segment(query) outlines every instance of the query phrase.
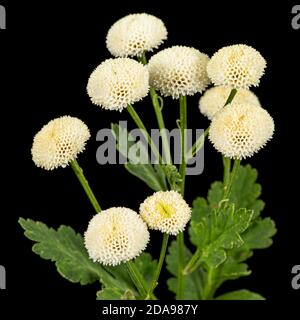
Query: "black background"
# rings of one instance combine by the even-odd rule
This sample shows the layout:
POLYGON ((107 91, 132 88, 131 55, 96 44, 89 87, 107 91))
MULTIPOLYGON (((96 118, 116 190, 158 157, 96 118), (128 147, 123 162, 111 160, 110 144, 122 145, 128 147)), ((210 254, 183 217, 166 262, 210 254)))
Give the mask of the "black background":
MULTIPOLYGON (((300 52, 300 32, 291 28, 291 10, 293 3, 278 1, 262 7, 262 2, 247 2, 183 1, 176 3, 172 1, 122 1, 71 2, 45 1, 41 2, 5 3, 7 14, 7 30, 0 30, 1 126, 1 161, 2 209, 0 215, 0 263, 7 268, 7 290, 1 292, 0 305, 2 297, 28 301, 28 311, 33 308, 36 300, 41 298, 51 303, 51 310, 59 302, 69 299, 94 300, 98 285, 83 287, 68 282, 58 275, 52 263, 41 259, 31 252, 31 241, 25 239, 17 222, 19 216, 42 221, 54 227, 64 224, 70 225, 79 232, 83 232, 94 213, 79 184, 69 168, 49 172, 36 168, 31 160, 30 150, 34 134, 49 120, 67 114, 78 117, 86 122, 92 133, 86 152, 78 158, 103 208, 114 206, 126 206, 137 210, 139 203, 152 192, 141 182, 128 174, 122 166, 111 165, 101 166, 96 163, 95 154, 99 144, 94 140, 98 130, 122 119, 129 119, 126 112, 121 113, 104 111, 90 103, 85 87, 90 73, 102 60, 111 57, 105 46, 105 37, 108 29, 117 19, 130 13, 146 12, 157 16, 165 22, 169 33, 168 40, 161 48, 178 44, 192 46, 210 55, 223 46, 242 42, 255 47, 267 59, 268 67, 259 87, 253 90, 259 97, 262 104, 274 117, 276 128, 274 139, 262 151, 247 161, 259 170, 259 181, 263 187, 262 199, 267 203, 263 215, 272 217, 276 222, 278 230, 273 246, 267 250, 257 251, 249 263, 253 273, 247 278, 227 283, 223 290, 247 288, 260 293, 273 303, 280 300, 296 303, 300 293, 291 288, 291 267, 300 263, 299 244, 299 167, 298 160, 299 140, 297 115, 300 104, 299 92, 300 52)), ((187 177, 186 199, 190 204, 197 195, 205 196, 210 183, 222 177, 222 169, 220 157, 208 143, 205 149, 205 169, 201 176, 187 177)), ((199 113, 197 105, 199 96, 188 98, 189 128, 207 128, 208 121, 199 113)), ((178 107, 175 101, 166 98, 164 111, 168 128, 173 128, 178 117, 178 107)), ((147 99, 135 106, 149 127, 157 127, 150 103, 147 99)), ((156 239, 151 248, 152 253, 157 257, 160 234, 156 233, 151 237, 156 239)), ((166 288, 162 285, 159 292, 164 293, 166 288)), ((173 298, 164 294, 165 299, 173 298)), ((162 277, 166 279, 168 275, 164 273, 162 277)))

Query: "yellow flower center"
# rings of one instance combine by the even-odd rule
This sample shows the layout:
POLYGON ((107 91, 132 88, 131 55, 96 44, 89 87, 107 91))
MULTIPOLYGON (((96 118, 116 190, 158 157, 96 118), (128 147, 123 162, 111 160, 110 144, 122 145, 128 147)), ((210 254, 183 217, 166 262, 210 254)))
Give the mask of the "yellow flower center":
POLYGON ((156 207, 156 209, 159 213, 161 215, 165 218, 171 218, 171 216, 175 214, 175 210, 173 206, 167 203, 163 202, 157 202, 156 207))

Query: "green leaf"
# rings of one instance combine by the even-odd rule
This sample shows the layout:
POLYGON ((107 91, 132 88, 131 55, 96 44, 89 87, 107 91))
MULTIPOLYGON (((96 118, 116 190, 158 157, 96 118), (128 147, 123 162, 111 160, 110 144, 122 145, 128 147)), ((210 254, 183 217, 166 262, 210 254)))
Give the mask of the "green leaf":
POLYGON ((241 209, 236 210, 233 204, 226 206, 218 211, 217 210, 213 210, 210 215, 205 216, 197 222, 193 221, 191 223, 191 228, 190 237, 193 244, 200 248, 202 252, 201 259, 204 262, 210 267, 215 268, 226 260, 226 250, 227 250, 239 247, 244 243, 241 235, 249 226, 253 213, 251 210, 241 209))
POLYGON ((166 181, 164 176, 162 176, 162 172, 159 165, 157 165, 154 167, 150 164, 135 164, 127 163, 126 165, 125 163, 125 168, 133 175, 137 177, 147 184, 150 188, 154 190, 154 191, 167 190, 167 188, 166 181))
MULTIPOLYGON (((45 224, 28 219, 19 218, 19 223, 25 231, 25 236, 31 240, 36 242, 33 246, 33 251, 44 259, 54 261, 58 271, 63 277, 72 282, 77 282, 83 285, 97 281, 102 282, 102 289, 97 294, 97 299, 125 300, 141 299, 123 263, 115 267, 105 267, 90 260, 81 235, 76 233, 71 227, 61 226, 56 230, 47 227, 45 224)), ((151 258, 151 255, 147 253, 142 253, 134 262, 149 284, 157 267, 157 262, 151 258)))
POLYGON ((229 280, 233 280, 250 275, 251 271, 248 269, 248 265, 245 263, 240 262, 233 254, 234 250, 229 250, 227 253, 227 258, 224 263, 223 263, 218 267, 217 272, 217 276, 215 279, 215 288, 217 288, 221 286, 225 281, 229 280))
POLYGON ((219 266, 218 277, 216 286, 219 287, 223 283, 228 280, 232 280, 243 276, 247 276, 252 272, 248 269, 248 265, 243 262, 253 255, 252 249, 263 249, 268 247, 273 243, 271 238, 276 232, 275 223, 269 218, 264 218, 266 219, 255 220, 251 225, 242 235, 243 241, 244 239, 244 244, 240 247, 229 251, 227 260, 219 266))
POLYGON ((126 290, 124 291, 114 287, 108 287, 98 291, 96 296, 97 298, 97 300, 135 300, 136 298, 135 293, 134 293, 130 290, 126 290))
POLYGON ((80 234, 76 234, 72 228, 65 226, 60 226, 57 231, 51 228, 48 228, 45 224, 28 219, 19 218, 19 223, 25 231, 25 236, 31 240, 37 242, 32 248, 33 252, 39 255, 44 259, 54 261, 58 271, 63 277, 72 282, 78 282, 83 285, 97 281, 106 279, 110 276, 103 267, 99 264, 92 262, 89 258, 84 245, 83 240, 80 234))
POLYGON ((249 165, 240 168, 233 184, 232 191, 229 203, 234 203, 236 210, 242 207, 249 212, 253 210, 252 220, 244 230, 240 230, 236 239, 242 239, 243 243, 232 248, 223 248, 226 250, 221 250, 213 251, 213 259, 209 258, 210 262, 207 262, 207 250, 210 254, 210 242, 212 242, 214 247, 217 242, 214 240, 216 231, 215 224, 216 219, 214 217, 217 208, 218 208, 223 195, 223 184, 220 182, 214 182, 211 187, 208 193, 208 199, 200 198, 196 198, 193 203, 192 216, 192 220, 189 231, 191 242, 195 244, 199 249, 204 251, 204 260, 202 266, 206 267, 205 262, 209 267, 218 266, 214 273, 213 288, 215 290, 227 280, 233 280, 251 274, 247 264, 243 262, 251 257, 254 249, 261 249, 266 248, 272 244, 272 237, 276 232, 275 223, 269 218, 263 219, 259 218, 260 213, 264 206, 263 200, 258 199, 261 193, 261 186, 256 183, 257 175, 257 171, 249 165))
POLYGON ((198 197, 193 201, 192 210, 192 221, 196 222, 200 222, 202 218, 203 218, 211 214, 212 210, 212 209, 208 204, 206 200, 206 199, 198 197))
POLYGON ((128 133, 127 129, 122 127, 117 124, 112 124, 111 127, 112 131, 117 143, 117 148, 120 153, 127 159, 128 158, 129 162, 125 164, 125 168, 133 175, 137 177, 147 184, 153 191, 167 190, 167 184, 164 170, 161 165, 158 164, 154 165, 150 164, 149 155, 147 148, 147 144, 142 142, 143 141, 136 142, 134 137, 128 133), (141 163, 139 163, 140 158, 141 159, 145 160, 141 163), (134 149, 137 152, 129 152, 134 149))
POLYGON ((264 218, 266 219, 262 219, 254 221, 248 230, 243 234, 243 238, 245 242, 243 247, 240 249, 244 250, 261 249, 267 248, 272 245, 273 242, 271 238, 275 235, 277 231, 276 228, 274 221, 270 218, 264 218))
POLYGON ((208 192, 208 198, 207 196, 208 202, 208 204, 210 208, 218 208, 219 204, 222 199, 223 195, 223 183, 219 181, 215 181, 217 182, 212 183, 208 192))
POLYGON ((216 300, 265 300, 265 298, 259 294, 255 293, 245 289, 241 290, 239 290, 231 292, 221 295, 216 298, 216 300))
MULTIPOLYGON (((258 174, 256 169, 252 168, 249 164, 245 166, 240 166, 237 174, 233 182, 232 189, 230 197, 230 202, 234 203, 237 208, 245 208, 249 210, 253 210, 254 214, 253 218, 256 218, 264 208, 264 202, 258 198, 260 197, 261 193, 261 185, 256 182, 258 174)), ((211 185, 211 189, 208 193, 208 201, 211 207, 217 207, 220 201, 222 200, 223 186, 222 182, 215 182, 211 185)))
POLYGON ((20 218, 19 223, 25 231, 25 236, 31 240, 36 242, 33 246, 32 250, 44 259, 54 261, 58 271, 63 277, 72 282, 85 285, 99 280, 103 285, 100 296, 120 292, 119 298, 128 296, 129 291, 138 298, 138 294, 132 282, 123 265, 115 267, 105 267, 98 263, 95 263, 89 259, 88 254, 84 246, 84 242, 82 236, 78 234, 70 227, 64 226, 60 226, 57 231, 40 222, 36 222, 32 220, 20 218))
MULTIPOLYGON (((178 263, 178 246, 177 241, 173 241, 169 247, 168 254, 166 258, 167 270, 174 276, 167 281, 168 285, 170 291, 174 292, 176 295, 177 289, 178 263)), ((201 297, 202 284, 201 283, 201 272, 199 268, 198 270, 189 275, 185 276, 185 287, 183 299, 186 300, 199 300, 201 297)), ((187 264, 192 255, 186 247, 184 251, 185 253, 185 264, 187 264)))
POLYGON ((157 261, 152 259, 152 258, 151 254, 147 253, 142 253, 141 255, 136 258, 134 262, 136 265, 141 274, 144 278, 149 286, 152 282, 155 272, 157 268, 157 261))

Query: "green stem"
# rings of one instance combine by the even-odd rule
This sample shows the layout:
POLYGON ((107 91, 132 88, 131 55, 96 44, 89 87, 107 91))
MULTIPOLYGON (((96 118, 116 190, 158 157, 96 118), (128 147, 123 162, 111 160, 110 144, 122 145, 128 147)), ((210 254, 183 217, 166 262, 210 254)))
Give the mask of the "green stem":
MULTIPOLYGON (((229 198, 233 181, 239 166, 239 161, 235 160, 232 172, 231 174, 231 159, 223 156, 224 171, 223 182, 223 197, 222 201, 229 198)), ((218 270, 208 267, 207 274, 207 280, 204 287, 203 292, 203 299, 212 299, 215 291, 213 287, 214 280, 217 274, 218 270)), ((201 250, 198 248, 186 266, 184 270, 184 274, 188 274, 193 272, 200 266, 201 262, 201 250)), ((237 92, 237 89, 232 89, 226 101, 225 106, 232 102, 237 92)), ((192 147, 192 155, 195 155, 193 150, 197 150, 197 146, 201 139, 204 141, 205 136, 208 134, 209 128, 207 128, 204 134, 204 138, 201 136, 192 147)))
MULTIPOLYGON (((165 158, 165 162, 168 164, 172 164, 172 158, 170 150, 169 142, 166 131, 165 126, 164 120, 163 118, 161 106, 156 91, 153 87, 150 87, 150 95, 153 107, 156 115, 157 121, 159 127, 162 140, 163 152, 165 158)), ((145 53, 143 53, 139 58, 138 56, 138 61, 144 65, 148 64, 147 63, 147 59, 145 53)))
POLYGON ((85 192, 94 208, 97 214, 98 213, 101 211, 101 208, 93 192, 90 187, 88 182, 85 177, 83 171, 76 160, 75 158, 74 160, 70 162, 70 165, 81 184, 85 192))
POLYGON ((185 153, 186 145, 185 147, 186 141, 186 135, 185 131, 187 127, 187 103, 186 96, 180 96, 180 120, 181 140, 181 164, 179 170, 182 180, 181 189, 181 193, 183 197, 184 195, 185 186, 186 166, 186 157, 185 159, 186 151, 185 153))
POLYGON ((223 200, 229 199, 231 191, 232 186, 240 165, 240 160, 235 160, 233 166, 231 174, 230 173, 230 178, 224 184, 226 183, 226 185, 224 185, 224 189, 223 200))
MULTIPOLYGON (((223 157, 224 172, 223 181, 223 199, 221 200, 225 200, 229 198, 231 189, 232 181, 234 177, 232 177, 233 173, 235 175, 237 167, 240 165, 235 160, 233 171, 231 175, 231 159, 224 156, 223 157)), ((231 89, 230 93, 226 101, 224 106, 225 106, 231 103, 236 95, 237 91, 238 90, 234 88, 232 89, 231 89)))
POLYGON ((226 101, 224 106, 225 106, 231 103, 233 100, 237 92, 237 91, 238 90, 233 88, 230 93, 226 101))
MULTIPOLYGON (((181 140, 181 164, 179 170, 182 179, 181 188, 181 193, 184 197, 185 185, 186 168, 185 149, 185 130, 187 127, 187 105, 186 96, 180 96, 179 103, 180 101, 180 118, 181 140)), ((178 268, 177 291, 177 300, 183 300, 184 288, 185 284, 184 283, 184 277, 183 273, 184 263, 184 233, 180 232, 177 237, 178 251, 178 268)))
POLYGON ((190 159, 195 156, 195 155, 203 146, 206 138, 209 132, 209 128, 211 127, 208 127, 204 132, 196 141, 188 152, 188 159, 190 159))
POLYGON ((184 275, 187 275, 193 272, 200 266, 201 262, 201 257, 202 251, 198 248, 195 253, 190 260, 184 269, 183 272, 184 275))
POLYGON ((183 300, 184 288, 184 277, 183 273, 184 263, 184 234, 185 233, 181 232, 177 235, 178 253, 178 268, 177 287, 177 300, 183 300))
MULTIPOLYGON (((224 174, 223 183, 224 187, 223 191, 223 195, 221 203, 225 200, 229 198, 233 182, 237 173, 239 166, 240 162, 239 160, 235 160, 232 171, 231 173, 231 161, 229 158, 223 157, 224 169, 224 174)), ((193 272, 200 266, 201 262, 201 250, 198 248, 186 266, 183 271, 183 274, 187 275, 193 272)))
POLYGON ((138 127, 139 128, 140 128, 143 135, 150 146, 151 149, 156 158, 161 162, 162 161, 161 156, 158 151, 155 144, 152 139, 147 130, 141 119, 136 112, 132 105, 128 105, 127 109, 130 115, 138 127))
POLYGON ((214 283, 216 268, 214 268, 208 267, 207 274, 207 280, 204 287, 203 292, 203 300, 210 300, 212 299, 215 292, 214 283))
POLYGON ((227 191, 226 191, 228 187, 230 181, 231 167, 231 159, 227 157, 223 156, 223 165, 224 169, 223 180, 223 199, 225 199, 224 196, 225 195, 227 191))
POLYGON ((148 290, 147 285, 144 279, 137 268, 133 261, 127 261, 125 265, 129 274, 139 293, 142 297, 146 297, 147 295, 148 290))
POLYGON ((147 61, 146 56, 144 51, 143 54, 141 56, 137 57, 138 61, 144 65, 148 64, 147 63, 147 61))
POLYGON ((164 232, 163 238, 160 255, 159 260, 154 277, 151 285, 148 291, 146 299, 147 301, 149 297, 150 298, 158 283, 158 281, 161 271, 165 258, 166 254, 167 246, 168 248, 168 243, 169 235, 165 233, 164 232))
MULTIPOLYGON (((204 137, 202 134, 193 145, 191 149, 188 152, 188 159, 192 158, 202 147, 207 136, 209 132, 209 126, 204 132, 204 137)), ((232 89, 226 101, 224 106, 232 102, 237 92, 237 90, 236 89, 232 89)))
POLYGON ((164 121, 162 113, 161 106, 159 102, 157 93, 153 87, 151 87, 150 90, 150 94, 152 102, 156 116, 158 125, 160 130, 160 134, 162 139, 163 153, 167 164, 172 164, 172 158, 170 150, 169 140, 168 139, 164 121))
MULTIPOLYGON (((223 184, 224 186, 223 191, 223 195, 221 203, 218 210, 220 210, 221 207, 223 202, 229 199, 231 192, 232 185, 238 171, 240 164, 240 160, 235 160, 233 165, 232 172, 231 169, 231 161, 229 158, 223 157, 224 169, 224 173, 223 184)), ((218 268, 214 268, 208 267, 207 274, 207 279, 203 292, 203 299, 207 300, 212 299, 216 290, 214 286, 214 282, 216 277, 218 276, 219 270, 218 268)))

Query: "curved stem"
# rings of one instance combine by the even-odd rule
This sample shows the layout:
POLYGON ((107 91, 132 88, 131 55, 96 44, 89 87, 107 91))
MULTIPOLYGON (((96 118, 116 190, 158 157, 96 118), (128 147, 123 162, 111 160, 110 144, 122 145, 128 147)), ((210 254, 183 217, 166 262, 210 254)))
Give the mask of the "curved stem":
POLYGON ((158 283, 158 281, 161 271, 164 261, 168 244, 169 235, 165 233, 164 232, 163 238, 160 255, 159 260, 155 274, 151 285, 149 289, 147 294, 146 300, 148 300, 147 298, 150 298, 158 283))
POLYGON ((98 213, 101 211, 101 208, 93 192, 90 187, 88 182, 84 175, 82 168, 81 168, 75 158, 74 160, 70 162, 70 165, 81 184, 85 192, 94 208, 97 214, 98 213))
POLYGON ((171 155, 169 142, 166 131, 160 103, 159 102, 157 94, 154 88, 152 86, 150 89, 150 94, 152 102, 156 116, 158 124, 160 130, 160 134, 162 139, 163 153, 165 159, 165 163, 170 164, 172 164, 172 157, 171 155))
POLYGON ((196 141, 188 152, 188 159, 190 159, 195 156, 198 151, 203 147, 205 140, 209 132, 210 127, 208 127, 204 132, 196 141))
MULTIPOLYGON (((189 159, 193 157, 202 147, 207 136, 209 132, 209 126, 204 132, 204 137, 203 134, 202 134, 193 145, 191 149, 189 150, 187 154, 189 155, 188 158, 189 159)), ((237 92, 237 90, 236 89, 232 89, 226 101, 224 106, 232 102, 237 92)))
MULTIPOLYGON (((172 164, 172 157, 171 155, 169 141, 166 132, 165 125, 162 113, 161 107, 156 90, 152 87, 150 87, 150 95, 152 103, 156 116, 158 125, 160 130, 160 134, 162 139, 163 152, 165 160, 165 163, 170 164, 172 164)), ((138 61, 144 65, 148 64, 147 63, 147 59, 145 53, 143 53, 139 58, 138 56, 138 61)))
POLYGON ((201 252, 200 248, 198 248, 195 253, 190 260, 184 269, 183 272, 184 275, 187 275, 193 272, 198 268, 201 263, 201 256, 202 252, 201 252))
POLYGON ((162 161, 161 156, 158 151, 156 146, 146 128, 141 119, 136 112, 132 105, 128 105, 127 109, 130 115, 138 127, 141 131, 146 140, 150 146, 151 149, 156 158, 161 162, 162 161))

